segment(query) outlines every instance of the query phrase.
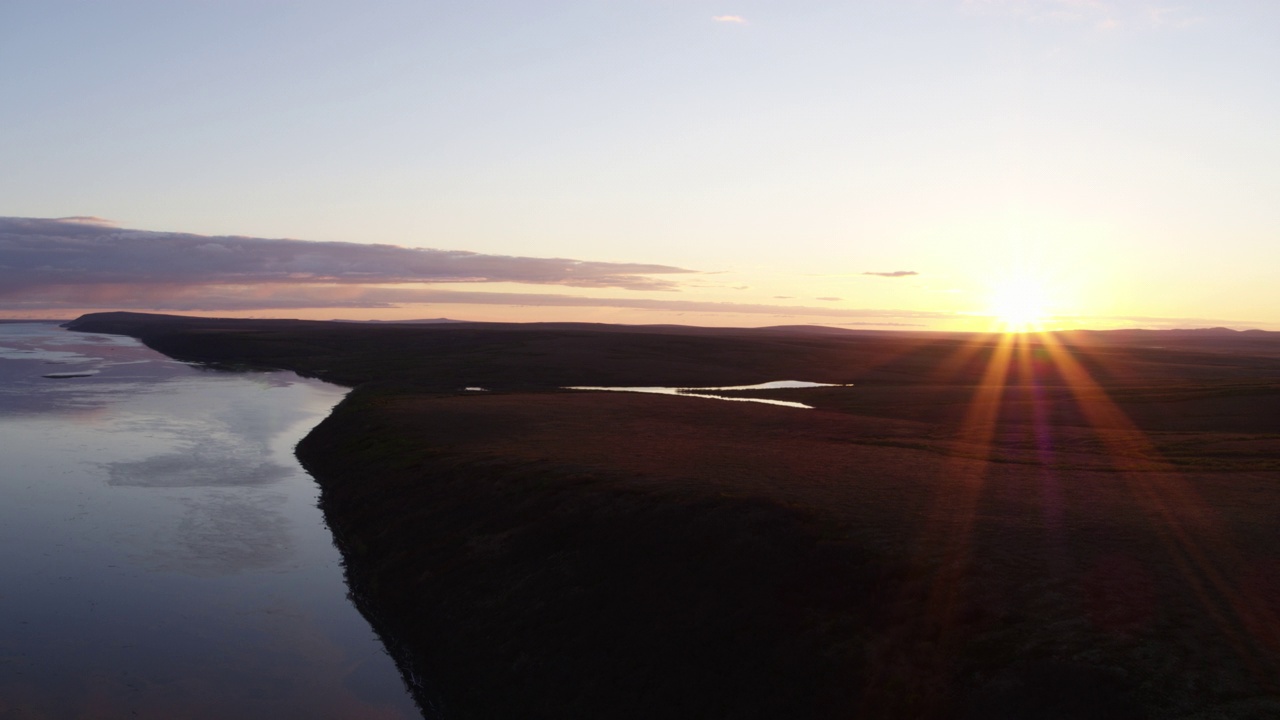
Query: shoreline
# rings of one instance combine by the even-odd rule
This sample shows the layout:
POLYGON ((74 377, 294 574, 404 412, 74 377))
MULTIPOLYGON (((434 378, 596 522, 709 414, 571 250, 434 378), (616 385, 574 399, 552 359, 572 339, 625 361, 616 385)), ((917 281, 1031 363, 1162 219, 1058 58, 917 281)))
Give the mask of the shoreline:
POLYGON ((555 336, 542 347, 531 331, 466 329, 358 334, 411 355, 415 343, 433 343, 434 356, 403 358, 316 351, 353 331, 317 323, 190 322, 119 316, 100 322, 181 359, 249 362, 352 381, 353 392, 298 445, 298 456, 322 488, 322 507, 344 556, 353 595, 410 678, 428 678, 416 690, 423 705, 444 704, 446 717, 1258 717, 1280 708, 1276 615, 1280 570, 1280 535, 1272 518, 1280 505, 1280 418, 1272 407, 1280 382, 1280 364, 1263 352, 1206 368, 1205 351, 1124 352, 1112 375, 1141 377, 1142 385, 1107 382, 1154 446, 1120 460, 1099 454, 1098 443, 1119 430, 1082 428, 1065 401, 1053 400, 1054 458, 1048 465, 1027 442, 1020 405, 1002 406, 993 445, 965 447, 955 431, 971 405, 974 370, 959 370, 955 390, 923 384, 924 372, 955 351, 914 340, 785 340, 748 333, 688 343, 688 335, 555 336), (730 385, 783 377, 858 383, 856 395, 836 389, 803 390, 815 411, 653 396, 551 392, 559 364, 627 384, 730 385), (1198 591, 1186 571, 1187 549, 1169 545, 1170 521, 1209 540, 1194 545, 1225 581, 1198 591), (1187 486, 1208 506, 1166 507, 1175 517, 1153 515, 1141 492, 1154 481, 1164 489, 1187 486), (651 358, 602 370, 590 364, 619 348, 651 358), (495 392, 465 395, 441 389, 495 385, 495 392), (528 355, 559 343, 571 349, 560 356, 528 355))
POLYGON ((758 627, 778 622, 780 614, 772 601, 753 613, 752 583, 789 576, 784 556, 765 546, 790 535, 792 547, 809 542, 795 513, 763 504, 665 493, 636 486, 633 478, 547 462, 517 462, 481 454, 398 447, 377 407, 359 407, 368 399, 356 397, 352 406, 330 416, 299 445, 298 456, 323 486, 322 506, 347 559, 352 592, 392 637, 403 639, 400 662, 425 681, 414 688, 426 706, 444 704, 446 717, 672 717, 724 716, 743 717, 825 717, 814 700, 824 691, 816 677, 798 678, 790 655, 761 657, 749 667, 740 663, 743 651, 794 642, 796 628, 758 627), (719 617, 721 597, 737 586, 737 616, 719 617), (706 513, 719 514, 715 528, 699 527, 706 513), (754 536, 762 522, 774 530, 764 537, 754 536), (445 687, 443 702, 429 682, 445 687))

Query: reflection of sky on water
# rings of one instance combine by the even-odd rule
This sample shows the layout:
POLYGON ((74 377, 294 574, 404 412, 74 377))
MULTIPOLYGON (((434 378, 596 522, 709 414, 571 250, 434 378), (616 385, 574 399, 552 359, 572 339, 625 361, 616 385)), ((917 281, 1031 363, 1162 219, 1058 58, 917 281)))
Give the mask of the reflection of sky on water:
POLYGON ((211 487, 228 486, 249 487, 269 485, 289 476, 293 471, 287 467, 266 461, 256 463, 240 458, 221 456, 197 446, 190 452, 157 455, 140 461, 110 463, 105 466, 111 485, 141 487, 211 487))
MULTIPOLYGON (((150 350, 134 339, 128 337, 66 332, 51 324, 18 324, 0 323, 0 413, 11 414, 25 411, 46 415, 53 412, 64 412, 74 416, 116 401, 119 396, 157 393, 168 394, 171 388, 165 382, 187 380, 204 375, 218 375, 224 371, 197 367, 169 359, 150 350), (92 377, 50 378, 45 375, 92 372, 92 377)), ((292 376, 279 373, 245 373, 240 376, 270 386, 289 385, 292 376)))
POLYGON ((748 385, 688 388, 684 387, 663 387, 659 386, 625 387, 575 386, 564 388, 572 390, 618 392, 675 395, 685 397, 721 400, 725 401, 757 403, 804 409, 813 409, 810 405, 804 403, 763 398, 728 396, 709 394, 713 392, 811 388, 822 387, 835 387, 832 384, 790 380, 780 380, 748 385))
POLYGON ((0 325, 0 566, 0 718, 17 711, 20 717, 335 717, 417 717, 394 668, 369 629, 347 600, 336 551, 315 505, 317 489, 292 458, 292 446, 341 398, 342 390, 285 373, 230 373, 206 370, 168 360, 128 338, 64 332, 51 325, 0 325), (98 369, 93 377, 55 379, 40 377, 52 370, 98 369))
POLYGON ((198 498, 181 498, 182 514, 175 527, 172 539, 149 548, 141 559, 148 567, 169 572, 216 575, 236 573, 251 569, 267 569, 287 563, 295 550, 287 519, 282 512, 287 499, 281 494, 261 495, 247 499, 237 494, 223 493, 208 493, 198 498))

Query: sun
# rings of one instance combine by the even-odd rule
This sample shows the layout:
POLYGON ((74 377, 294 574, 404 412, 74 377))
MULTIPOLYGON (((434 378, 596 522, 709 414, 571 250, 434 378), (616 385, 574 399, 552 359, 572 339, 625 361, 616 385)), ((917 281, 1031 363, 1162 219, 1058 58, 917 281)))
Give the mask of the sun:
POLYGON ((1001 331, 1009 333, 1022 333, 1042 330, 1049 314, 1047 290, 1043 282, 1029 276, 1010 277, 993 286, 988 307, 988 314, 993 317, 1001 331))

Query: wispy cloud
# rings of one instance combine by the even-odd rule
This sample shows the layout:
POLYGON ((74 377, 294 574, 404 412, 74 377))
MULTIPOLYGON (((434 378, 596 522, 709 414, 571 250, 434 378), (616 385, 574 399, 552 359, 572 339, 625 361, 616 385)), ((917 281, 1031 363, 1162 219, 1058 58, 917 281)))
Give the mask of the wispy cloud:
POLYGON ((385 309, 425 304, 627 308, 658 311, 806 316, 851 320, 862 318, 881 320, 956 320, 956 313, 873 309, 849 309, 809 306, 623 297, 589 297, 550 293, 521 293, 337 285, 184 286, 118 286, 90 285, 43 288, 18 296, 0 296, 0 311, 130 309, 187 312, 218 312, 292 310, 310 308, 353 309, 385 309))
POLYGON ((676 282, 653 275, 687 274, 694 271, 665 265, 582 261, 570 259, 489 255, 465 251, 411 248, 398 246, 145 231, 117 228, 97 218, 32 219, 28 218, 0 218, 0 296, 13 296, 48 287, 86 286, 163 288, 181 285, 260 285, 440 283, 514 282, 593 288, 613 287, 634 290, 671 290, 676 282))
POLYGON ((673 266, 488 255, 462 251, 428 250, 395 246, 145 231, 122 229, 98 218, 0 218, 0 312, 30 314, 114 309, 189 312, 265 312, 310 309, 387 309, 424 304, 618 308, 670 312, 744 314, 871 322, 945 321, 958 319, 956 313, 804 306, 778 303, 724 302, 680 298, 585 296, 578 294, 482 291, 483 283, 507 282, 594 289, 661 290, 680 288, 670 277, 692 276, 693 271, 673 266), (448 282, 464 290, 429 286, 448 282))
POLYGON ((53 219, 55 222, 90 225, 95 225, 107 227, 116 227, 116 223, 108 219, 94 216, 70 216, 66 217, 53 219))
POLYGON ((743 17, 738 15, 719 15, 711 17, 715 22, 726 23, 747 24, 747 20, 743 17))
POLYGON ((1116 316, 1094 315, 1080 315, 1078 316, 1061 316, 1056 320, 1073 322, 1085 327, 1100 328, 1135 328, 1168 330, 1227 327, 1238 330, 1253 329, 1280 330, 1280 324, 1266 321, 1195 317, 1168 317, 1133 315, 1116 316))
POLYGON ((896 278, 916 276, 920 274, 916 271, 900 271, 882 272, 864 272, 863 275, 891 278, 896 278))

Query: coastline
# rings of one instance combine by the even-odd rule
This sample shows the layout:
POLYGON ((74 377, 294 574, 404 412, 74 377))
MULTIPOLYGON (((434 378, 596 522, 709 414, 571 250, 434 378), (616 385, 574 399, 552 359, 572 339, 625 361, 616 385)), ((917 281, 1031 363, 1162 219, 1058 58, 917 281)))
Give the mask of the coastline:
POLYGON ((1280 372, 1267 356, 1213 369, 1214 386, 1202 377, 1203 354, 1171 370, 1140 356, 1146 386, 1120 388, 1137 398, 1124 408, 1148 428, 1165 456, 1206 434, 1175 474, 1164 465, 1142 469, 1149 478, 1190 483, 1232 539, 1213 559, 1235 592, 1200 594, 1186 582, 1186 557, 1167 546, 1166 522, 1141 504, 1132 465, 1112 467, 1068 415, 1054 419, 1061 446, 1049 467, 1014 436, 985 449, 960 447, 952 430, 967 407, 972 380, 960 379, 956 391, 910 384, 909 362, 886 370, 879 359, 911 355, 928 368, 946 354, 915 340, 828 342, 728 335, 697 363, 686 363, 689 337, 621 334, 600 343, 608 354, 622 343, 651 361, 601 370, 586 350, 563 368, 589 374, 590 384, 737 384, 806 374, 809 380, 861 383, 857 395, 806 389, 819 408, 811 411, 673 397, 551 392, 561 358, 539 359, 508 330, 490 330, 489 368, 453 345, 426 370, 406 371, 402 359, 317 354, 330 327, 223 321, 223 325, 139 317, 100 321, 180 359, 256 363, 305 373, 357 387, 298 447, 298 456, 322 487, 322 506, 344 556, 352 593, 411 678, 424 705, 444 704, 445 717, 1259 717, 1280 707, 1274 683, 1277 581, 1280 559, 1273 510, 1279 506, 1273 401, 1280 372), (1056 522, 1046 521, 1047 486, 1026 480, 1052 470, 1061 483, 1056 522), (1233 453, 1216 424, 1252 437, 1233 453), (499 389, 466 397, 448 391, 470 385, 499 389), (1198 408, 1237 408, 1206 423, 1198 408), (512 376, 509 354, 527 368, 512 376), (1202 385, 1176 390, 1188 375, 1202 385), (1253 614, 1236 621, 1237 604, 1253 614))
MULTIPOLYGON (((324 488, 322 506, 343 549, 353 594, 392 636, 403 640, 401 664, 426 681, 414 689, 430 705, 443 703, 446 717, 778 717, 834 717, 833 709, 848 706, 844 685, 833 681, 838 670, 794 661, 823 655, 821 639, 805 635, 798 600, 803 573, 790 562, 809 553, 821 540, 806 513, 758 501, 652 485, 645 477, 588 467, 504 458, 482 450, 424 444, 409 448, 403 440, 410 415, 426 421, 410 433, 436 434, 441 411, 426 397, 428 419, 413 398, 357 398, 314 430, 299 446, 298 455, 324 488)), ((853 570, 832 557, 832 565, 812 577, 850 577, 853 570)))

